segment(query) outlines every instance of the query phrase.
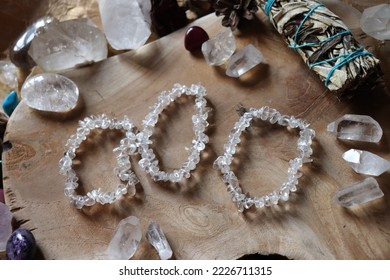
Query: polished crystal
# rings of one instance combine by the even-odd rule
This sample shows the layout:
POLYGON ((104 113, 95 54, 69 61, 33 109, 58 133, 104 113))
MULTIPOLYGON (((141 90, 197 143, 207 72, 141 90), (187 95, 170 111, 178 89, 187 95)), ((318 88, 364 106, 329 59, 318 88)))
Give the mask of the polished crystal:
POLYGON ((12 62, 17 66, 23 68, 30 68, 36 65, 32 58, 28 54, 29 49, 32 41, 41 28, 53 22, 58 22, 55 18, 48 16, 44 17, 40 18, 27 27, 24 32, 20 35, 11 48, 10 46, 9 56, 12 62))
POLYGON ((373 177, 369 177, 359 182, 346 186, 337 191, 333 199, 334 203, 348 208, 357 205, 365 203, 379 198, 384 195, 377 182, 373 177))
POLYGON ((251 43, 249 45, 237 52, 230 58, 227 66, 226 75, 232 77, 239 77, 247 72, 263 61, 263 57, 262 53, 255 48, 251 43))
POLYGON ((11 225, 12 219, 12 214, 10 211, 8 206, 2 203, 0 203, 0 252, 2 252, 6 250, 7 239, 8 240, 12 233, 12 223, 11 225))
POLYGON ((58 74, 43 73, 33 76, 26 80, 21 89, 21 95, 24 101, 32 108, 43 111, 56 112, 65 112, 74 108, 77 104, 79 93, 78 87, 73 81, 66 77, 58 74))
POLYGON ((142 236, 139 219, 134 216, 130 216, 120 221, 120 222, 117 226, 115 232, 107 250, 108 258, 114 260, 127 260, 132 258, 137 249, 142 236))
POLYGON ((390 40, 390 4, 382 4, 370 7, 364 10, 361 17, 360 22, 361 29, 367 34, 379 40, 390 40))
POLYGON ((360 141, 367 142, 372 142, 376 143, 379 142, 383 134, 382 129, 377 121, 376 121, 371 117, 366 115, 362 115, 346 114, 344 116, 329 124, 327 128, 327 131, 334 135, 339 139, 360 141))
POLYGON ((350 149, 342 155, 343 159, 348 162, 351 167, 358 173, 374 176, 378 176, 390 169, 390 162, 387 160, 370 152, 362 150, 350 149))
POLYGON ((151 34, 151 19, 150 15, 151 7, 151 1, 135 0, 99 0, 99 9, 104 31, 108 41, 112 48, 119 50, 136 49, 144 45, 151 34))
POLYGON ((107 44, 104 35, 90 19, 83 18, 59 22, 53 22, 40 29, 40 31, 35 37, 32 42, 28 53, 35 62, 39 66, 46 71, 58 71, 73 68, 79 66, 88 64, 102 60, 107 58, 107 44))
POLYGON ((159 224, 153 222, 149 225, 148 229, 148 233, 147 231, 146 237, 150 244, 158 251, 159 255, 162 260, 166 260, 172 257, 173 252, 159 224))
POLYGON ((223 32, 219 33, 207 41, 203 43, 201 49, 207 63, 212 66, 218 66, 223 64, 231 57, 234 52, 236 48, 236 42, 233 34, 230 28, 226 28, 223 32))

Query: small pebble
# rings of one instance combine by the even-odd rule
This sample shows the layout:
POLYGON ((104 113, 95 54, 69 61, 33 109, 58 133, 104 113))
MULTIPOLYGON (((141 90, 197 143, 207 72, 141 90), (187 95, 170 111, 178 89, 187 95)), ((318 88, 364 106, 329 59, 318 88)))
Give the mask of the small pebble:
POLYGON ((19 228, 14 231, 10 237, 7 242, 6 252, 8 260, 26 260, 33 259, 35 255, 37 248, 36 241, 34 235, 28 230, 23 228, 19 228))

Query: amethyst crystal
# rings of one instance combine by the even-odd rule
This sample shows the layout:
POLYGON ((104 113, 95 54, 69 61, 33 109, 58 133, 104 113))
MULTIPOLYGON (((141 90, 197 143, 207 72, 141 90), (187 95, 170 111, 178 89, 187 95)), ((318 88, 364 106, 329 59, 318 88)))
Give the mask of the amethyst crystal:
POLYGON ((151 18, 153 27, 159 36, 164 36, 169 34, 185 26, 188 22, 184 9, 178 6, 177 0, 152 0, 151 18))
POLYGON ((35 255, 37 248, 36 242, 34 237, 32 233, 28 230, 23 228, 19 228, 14 231, 8 240, 6 250, 7 258, 10 260, 26 260, 33 259, 35 255))

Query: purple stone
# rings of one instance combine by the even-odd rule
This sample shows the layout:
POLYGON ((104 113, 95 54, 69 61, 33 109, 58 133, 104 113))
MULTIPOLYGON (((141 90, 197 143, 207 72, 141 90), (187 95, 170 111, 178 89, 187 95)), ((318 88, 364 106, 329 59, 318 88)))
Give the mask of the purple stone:
POLYGON ((193 51, 200 50, 203 43, 209 40, 209 37, 206 31, 202 28, 198 26, 193 26, 189 28, 188 28, 185 35, 184 45, 187 50, 191 52, 193 51))
POLYGON ((35 255, 37 248, 36 242, 34 237, 32 233, 28 230, 23 228, 19 228, 14 231, 10 237, 7 242, 6 252, 8 260, 26 260, 33 259, 35 255))

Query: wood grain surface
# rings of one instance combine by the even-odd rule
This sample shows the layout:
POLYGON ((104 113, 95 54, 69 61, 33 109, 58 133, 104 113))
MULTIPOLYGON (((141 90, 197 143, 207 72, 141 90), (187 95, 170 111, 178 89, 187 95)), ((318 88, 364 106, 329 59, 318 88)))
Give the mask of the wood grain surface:
MULTIPOLYGON (((200 53, 189 54, 183 47, 185 28, 134 51, 112 57, 103 62, 64 73, 78 84, 81 94, 78 107, 69 114, 49 114, 32 110, 22 101, 10 119, 5 138, 6 148, 3 154, 4 184, 6 199, 17 221, 33 231, 44 259, 105 259, 107 246, 119 221, 130 215, 139 216, 144 235, 151 220, 159 223, 164 231, 177 259, 235 259, 250 254, 279 254, 292 259, 390 259, 390 221, 388 214, 390 208, 389 171, 377 178, 385 196, 381 199, 348 210, 332 203, 333 196, 340 187, 362 180, 365 176, 357 174, 343 161, 340 154, 351 148, 366 149, 390 160, 389 94, 382 88, 361 94, 350 100, 339 100, 329 92, 293 51, 288 48, 260 12, 256 19, 235 34, 238 50, 251 43, 263 52, 266 61, 239 79, 229 78, 224 73, 224 67, 209 68, 200 53), (213 111, 207 132, 210 141, 191 179, 177 184, 155 183, 137 166, 138 156, 132 157, 133 167, 140 180, 135 198, 126 197, 114 205, 98 206, 77 210, 68 203, 63 193, 64 179, 58 172, 58 162, 63 153, 66 140, 77 128, 79 119, 92 114, 104 114, 121 118, 125 113, 139 125, 161 91, 170 89, 175 82, 183 84, 202 83, 208 90, 207 100, 213 111), (228 134, 239 117, 235 110, 240 104, 245 107, 271 106, 284 114, 306 119, 316 131, 317 136, 313 145, 315 161, 304 168, 298 191, 287 202, 271 208, 260 209, 239 213, 232 202, 218 173, 211 167, 215 158, 222 153, 228 134), (325 131, 327 124, 346 113, 367 114, 378 120, 385 133, 379 145, 337 140, 325 131)), ((234 168, 244 191, 260 195, 276 189, 287 177, 288 160, 295 157, 296 131, 257 122, 242 137, 243 141, 235 160, 234 168)), ((161 160, 161 167, 167 170, 177 167, 187 158, 184 147, 190 144, 192 139, 191 115, 193 111, 193 99, 185 98, 164 110, 153 135, 155 152, 161 160)), ((119 141, 120 135, 113 133, 103 133, 85 144, 76 170, 83 183, 81 193, 98 185, 109 191, 118 183, 112 171, 115 165, 112 149, 119 141)), ((193 23, 204 28, 211 36, 221 31, 220 18, 210 15, 193 23)), ((143 237, 134 259, 157 259, 158 255, 143 237)))

